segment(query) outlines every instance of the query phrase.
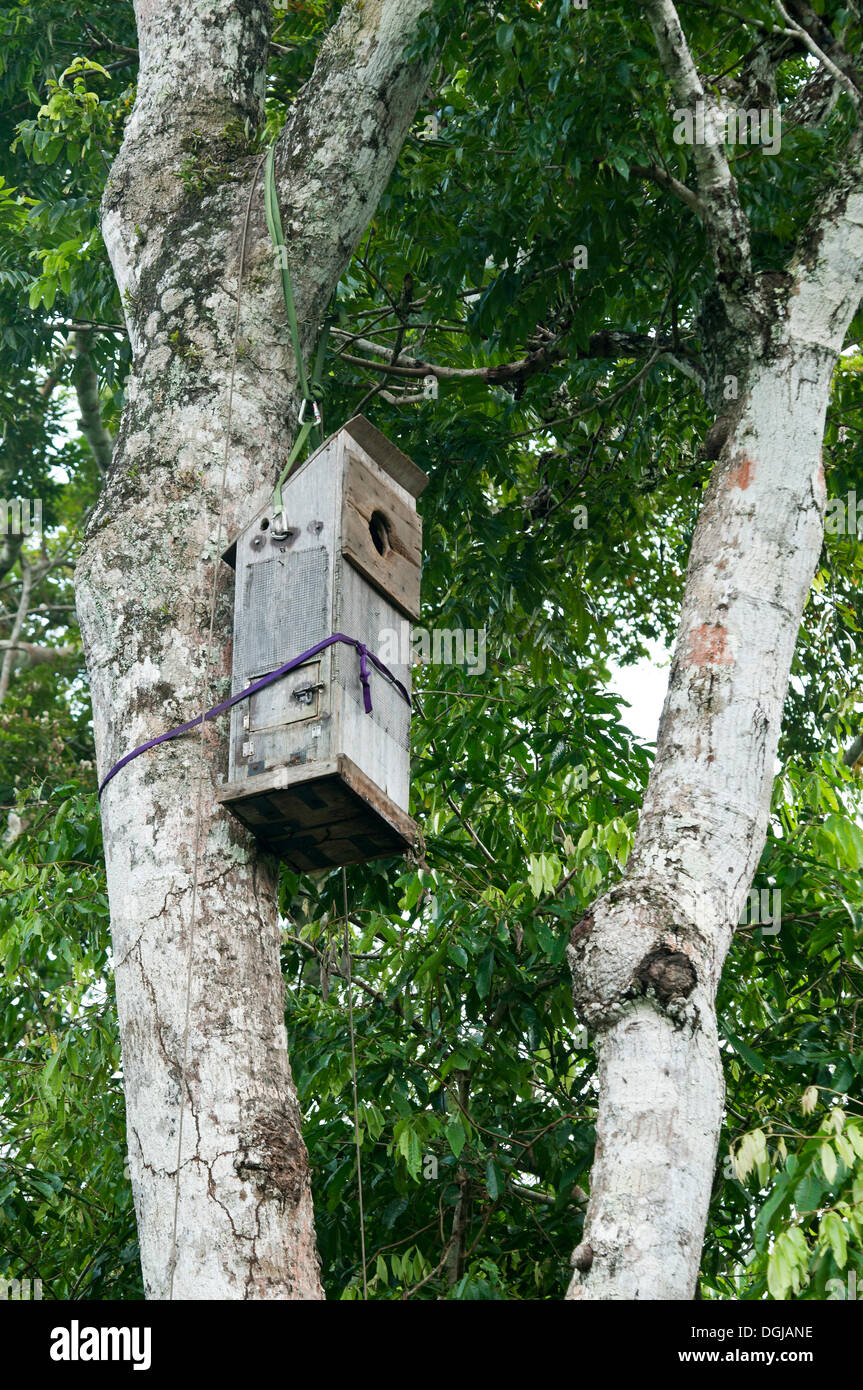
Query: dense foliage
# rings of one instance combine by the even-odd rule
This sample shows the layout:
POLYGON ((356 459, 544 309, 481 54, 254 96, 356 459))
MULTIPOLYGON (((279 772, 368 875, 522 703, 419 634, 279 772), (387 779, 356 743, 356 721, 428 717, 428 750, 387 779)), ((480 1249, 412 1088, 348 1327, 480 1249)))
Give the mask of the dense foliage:
MULTIPOLYGON (((570 926, 625 863, 650 762, 610 687, 610 666, 636 662, 653 638, 671 645, 692 528, 710 467, 701 445, 713 418, 698 388, 709 309, 710 262, 692 214, 642 172, 659 161, 686 180, 685 151, 672 142, 666 89, 645 24, 620 2, 581 10, 565 0, 461 5, 445 0, 428 41, 441 45, 431 89, 374 220, 340 287, 324 385, 327 429, 361 408, 425 469, 423 623, 430 630, 485 632, 485 663, 417 667, 413 807, 425 835, 422 855, 347 872, 348 962, 341 875, 282 878, 288 1036, 313 1169, 319 1243, 328 1297, 363 1297, 347 978, 351 970, 369 1298, 560 1298, 581 1228, 594 1139, 596 1059, 573 1015, 564 949, 570 926), (427 365, 410 378, 383 370, 400 352, 427 365), (423 388, 429 362, 440 368, 434 396, 423 388)), ((0 495, 43 499, 44 531, 0 552, 0 638, 8 640, 31 572, 22 638, 61 657, 14 664, 0 711, 0 802, 11 821, 0 854, 0 1096, 0 1276, 42 1277, 45 1297, 141 1297, 125 1155, 120 1062, 86 690, 70 592, 70 564, 101 478, 75 389, 95 370, 102 424, 116 428, 129 358, 122 313, 98 229, 98 199, 134 95, 135 35, 130 3, 0 3, 0 422, 0 495)), ((851 1270, 863 1280, 863 890, 858 778, 842 761, 861 708, 861 556, 857 535, 828 535, 795 658, 770 835, 755 885, 782 913, 741 926, 719 997, 729 1099, 702 1267, 702 1298, 841 1297, 851 1270)), ((833 171, 849 119, 841 100, 829 122, 789 129, 775 159, 743 151, 736 162, 760 269, 780 268, 833 171)), ((276 5, 268 122, 272 134, 306 78, 337 3, 276 5)), ((718 6, 681 6, 693 46, 708 72, 740 74, 773 7, 741 0, 734 17, 718 6)), ((836 499, 863 485, 859 356, 849 351, 837 376, 824 452, 829 489, 836 499)), ((858 46, 857 7, 829 0, 816 7, 858 46)), ((810 70, 795 52, 780 67, 780 98, 790 101, 810 70)), ((206 171, 194 153, 181 173, 206 195, 206 171)))

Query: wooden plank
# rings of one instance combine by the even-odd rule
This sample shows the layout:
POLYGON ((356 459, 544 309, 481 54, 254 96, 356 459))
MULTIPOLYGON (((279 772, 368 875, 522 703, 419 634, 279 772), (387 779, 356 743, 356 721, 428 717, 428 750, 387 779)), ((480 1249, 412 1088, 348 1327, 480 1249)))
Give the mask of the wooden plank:
POLYGON ((340 775, 349 787, 367 804, 377 811, 386 822, 391 825, 410 843, 414 843, 416 839, 416 827, 410 816, 401 810, 346 756, 342 755, 338 760, 340 775))
POLYGON ((418 619, 420 611, 420 586, 422 551, 421 519, 392 489, 382 484, 358 458, 349 454, 346 472, 342 516, 342 552, 362 575, 409 617, 418 619), (372 526, 375 515, 385 518, 385 525, 374 527, 385 546, 382 554, 373 540, 372 526))
POLYGON ((406 455, 362 415, 357 415, 347 422, 343 428, 372 458, 416 499, 425 488, 429 480, 427 475, 406 455))

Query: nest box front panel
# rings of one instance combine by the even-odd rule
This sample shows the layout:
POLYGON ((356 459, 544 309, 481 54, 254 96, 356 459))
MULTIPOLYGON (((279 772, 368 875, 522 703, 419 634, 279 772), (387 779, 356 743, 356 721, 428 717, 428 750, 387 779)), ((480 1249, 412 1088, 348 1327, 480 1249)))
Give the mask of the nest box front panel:
MULTIPOLYGON (((284 492, 290 500, 287 529, 282 531, 271 507, 257 517, 236 542, 233 686, 235 693, 326 638, 332 631, 334 539, 336 519, 332 488, 313 466, 297 477, 284 492)), ((326 651, 241 704, 232 711, 229 783, 256 776, 275 766, 295 764, 331 755, 332 714, 328 694, 331 678, 331 654, 326 651)))

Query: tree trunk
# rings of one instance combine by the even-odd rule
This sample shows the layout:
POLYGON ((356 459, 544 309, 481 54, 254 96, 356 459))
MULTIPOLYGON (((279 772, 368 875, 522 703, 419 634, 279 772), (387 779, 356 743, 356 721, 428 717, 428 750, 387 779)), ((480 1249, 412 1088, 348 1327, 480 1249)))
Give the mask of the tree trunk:
MULTIPOLYGON (((296 377, 277 270, 265 228, 255 132, 262 121, 271 11, 256 0, 136 0, 141 65, 137 99, 103 202, 103 232, 121 293, 134 357, 112 470, 89 531, 77 576, 77 600, 91 687, 99 776, 139 744, 201 712, 229 692, 232 582, 219 556, 244 519, 263 505, 292 443, 297 410, 296 377), (237 294, 241 299, 230 440, 225 441, 237 294), (257 172, 244 257, 243 232, 250 182, 257 172), (215 620, 208 641, 215 570, 215 620)), ((127 765, 104 792, 102 809, 126 1095, 129 1155, 148 1298, 321 1298, 308 1164, 286 1045, 275 866, 213 797, 227 760, 222 726, 206 725, 204 733, 162 745, 127 765)), ((381 194, 426 83, 427 67, 404 61, 427 0, 378 0, 346 4, 277 145, 276 166, 304 349, 310 351, 327 301, 381 194)))
POLYGON ((863 291, 863 199, 859 147, 854 147, 853 176, 838 190, 788 276, 757 279, 749 296, 751 336, 735 343, 739 359, 748 353, 749 369, 697 524, 688 567, 682 611, 654 764, 632 853, 622 880, 573 929, 569 951, 577 1011, 597 1033, 600 1085, 597 1144, 583 1241, 575 1253, 569 1299, 685 1299, 694 1297, 722 1114, 723 1086, 715 1018, 715 992, 736 923, 765 842, 782 714, 797 633, 821 545, 825 496, 821 449, 828 392, 838 352, 863 291))

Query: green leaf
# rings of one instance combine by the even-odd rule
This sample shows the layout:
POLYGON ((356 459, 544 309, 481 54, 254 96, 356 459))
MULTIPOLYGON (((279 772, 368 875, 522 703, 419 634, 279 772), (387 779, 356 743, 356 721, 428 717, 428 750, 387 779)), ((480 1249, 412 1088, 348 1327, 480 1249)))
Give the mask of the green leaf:
POLYGON ((492 1200, 497 1200, 500 1196, 504 1186, 503 1177, 499 1166, 493 1157, 489 1157, 487 1161, 486 1170, 486 1185, 489 1195, 492 1200))
POLYGON ((454 1118, 449 1121, 446 1130, 446 1137, 451 1151, 456 1159, 458 1159, 464 1147, 466 1140, 465 1132, 459 1118, 454 1118))
POLYGON ((753 1071, 760 1075, 764 1075, 767 1069, 767 1065, 762 1057, 733 1033, 726 1025, 723 1034, 733 1046, 735 1050, 753 1071))
POLYGON ((779 1180, 776 1188, 762 1208, 756 1220, 754 1231, 754 1240, 757 1249, 763 1250, 767 1241, 768 1233, 775 1228, 774 1218, 788 1203, 790 1199, 790 1182, 788 1177, 784 1175, 779 1180))
POLYGON ((481 999, 485 999, 489 994, 494 967, 495 954, 493 947, 484 954, 477 969, 476 984, 477 993, 481 999))
POLYGON ((838 1170, 838 1162, 837 1157, 830 1143, 824 1141, 821 1145, 819 1152, 822 1170, 829 1185, 834 1183, 838 1170))
POLYGON ((843 1270, 847 1262, 847 1236, 845 1226, 839 1214, 833 1210, 825 1214, 821 1222, 819 1233, 819 1240, 822 1245, 827 1245, 831 1251, 838 1267, 843 1270))

